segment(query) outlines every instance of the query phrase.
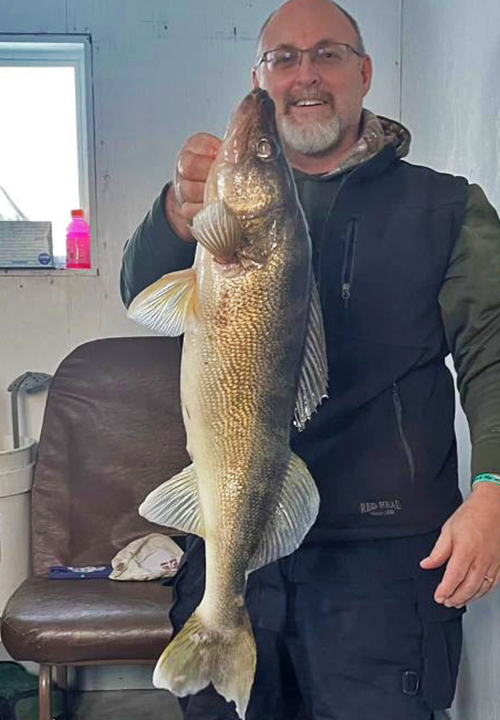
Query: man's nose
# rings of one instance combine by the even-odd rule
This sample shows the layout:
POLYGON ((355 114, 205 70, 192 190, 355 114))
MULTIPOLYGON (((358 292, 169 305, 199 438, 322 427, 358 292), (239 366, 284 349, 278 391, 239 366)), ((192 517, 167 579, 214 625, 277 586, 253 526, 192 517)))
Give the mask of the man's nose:
POLYGON ((297 69, 296 80, 299 84, 310 85, 314 85, 319 83, 321 78, 318 70, 312 59, 311 55, 307 52, 301 54, 298 68, 297 69))

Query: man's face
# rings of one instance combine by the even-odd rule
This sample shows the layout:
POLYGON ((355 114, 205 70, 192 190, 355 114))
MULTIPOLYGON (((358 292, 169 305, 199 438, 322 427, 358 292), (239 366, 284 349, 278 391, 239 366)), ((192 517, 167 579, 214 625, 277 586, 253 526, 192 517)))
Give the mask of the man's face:
MULTIPOLYGON (((302 54, 300 66, 282 71, 272 69, 264 62, 254 73, 254 84, 267 90, 275 102, 279 129, 291 160, 306 156, 327 156, 344 151, 354 143, 358 136, 363 99, 370 87, 372 71, 370 57, 361 58, 349 51, 344 61, 334 66, 325 66, 314 63, 310 54, 302 54)), ((260 55, 266 51, 283 48, 311 49, 334 42, 348 44, 359 50, 356 34, 349 21, 333 4, 324 0, 290 0, 278 10, 265 29, 260 46, 260 55)))

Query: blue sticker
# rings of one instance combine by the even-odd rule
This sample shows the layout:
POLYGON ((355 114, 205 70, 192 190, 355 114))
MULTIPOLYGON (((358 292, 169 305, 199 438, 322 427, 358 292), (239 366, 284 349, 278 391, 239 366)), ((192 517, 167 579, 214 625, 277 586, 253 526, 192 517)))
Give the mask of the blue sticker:
POLYGON ((38 256, 38 260, 40 264, 45 266, 51 263, 52 261, 52 257, 50 254, 46 253, 42 253, 38 256))

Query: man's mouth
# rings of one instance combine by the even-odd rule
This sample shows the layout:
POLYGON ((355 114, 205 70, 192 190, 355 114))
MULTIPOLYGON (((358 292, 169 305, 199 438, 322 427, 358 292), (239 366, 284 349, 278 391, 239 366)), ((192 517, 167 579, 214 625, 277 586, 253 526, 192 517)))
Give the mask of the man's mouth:
POLYGON ((320 100, 299 100, 292 103, 294 106, 303 107, 311 107, 323 105, 327 104, 326 101, 320 100))
POLYGON ((298 97, 288 97, 286 101, 285 109, 285 113, 290 112, 291 109, 296 108, 313 108, 325 106, 329 106, 333 107, 333 103, 327 98, 323 97, 298 97))

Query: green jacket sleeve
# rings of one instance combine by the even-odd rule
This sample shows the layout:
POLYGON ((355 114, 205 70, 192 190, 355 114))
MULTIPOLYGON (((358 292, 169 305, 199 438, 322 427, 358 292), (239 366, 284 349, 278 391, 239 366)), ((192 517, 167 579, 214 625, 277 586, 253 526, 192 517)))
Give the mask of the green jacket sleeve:
POLYGON ((167 184, 134 234, 125 244, 120 277, 120 289, 123 302, 127 308, 138 293, 165 274, 189 267, 193 263, 195 251, 195 243, 186 242, 178 237, 171 227, 165 215, 164 208, 165 195, 169 187, 167 184))
POLYGON ((457 374, 457 383, 463 407, 468 420, 472 444, 472 478, 481 473, 500 473, 500 221, 495 210, 488 201, 482 189, 476 185, 469 185, 466 212, 463 225, 453 253, 439 299, 446 334, 453 357, 457 374))

